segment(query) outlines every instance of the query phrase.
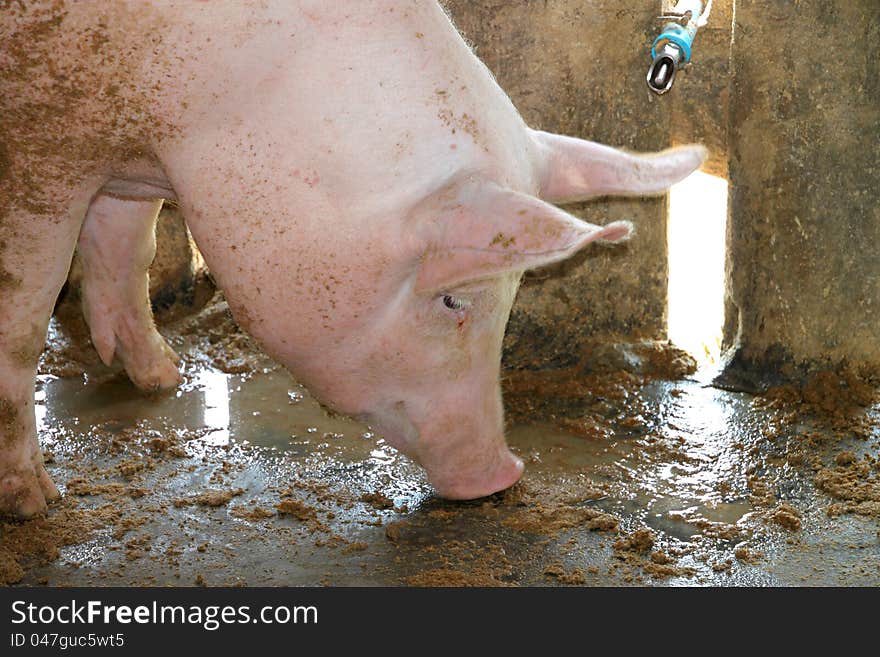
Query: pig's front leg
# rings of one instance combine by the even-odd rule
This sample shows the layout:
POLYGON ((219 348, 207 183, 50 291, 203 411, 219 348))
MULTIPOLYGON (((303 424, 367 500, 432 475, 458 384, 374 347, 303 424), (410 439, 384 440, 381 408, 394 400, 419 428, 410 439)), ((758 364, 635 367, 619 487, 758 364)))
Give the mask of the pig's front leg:
MULTIPOLYGON (((0 516, 28 518, 46 511, 47 502, 59 498, 58 491, 44 468, 42 454, 37 438, 34 408, 34 391, 37 362, 44 346, 49 318, 58 294, 66 279, 85 204, 83 200, 78 220, 76 208, 60 207, 49 216, 18 213, 6 206, 0 214, 0 292, 0 516)), ((70 200, 68 193, 60 192, 59 204, 70 200)))
POLYGON ((33 396, 34 371, 23 371, 5 355, 0 360, 0 373, 4 378, 11 375, 26 383, 27 389, 10 381, 0 387, 0 488, 0 515, 25 519, 46 512, 48 502, 59 499, 59 493, 45 469, 36 433, 33 396))
POLYGON ((102 361, 110 366, 115 356, 119 358, 132 382, 141 389, 153 390, 175 387, 181 379, 178 369, 179 358, 156 329, 153 319, 149 295, 149 268, 156 253, 155 224, 162 205, 162 200, 126 200, 100 195, 90 204, 77 246, 83 265, 82 295, 84 316, 91 332, 92 341, 102 361))

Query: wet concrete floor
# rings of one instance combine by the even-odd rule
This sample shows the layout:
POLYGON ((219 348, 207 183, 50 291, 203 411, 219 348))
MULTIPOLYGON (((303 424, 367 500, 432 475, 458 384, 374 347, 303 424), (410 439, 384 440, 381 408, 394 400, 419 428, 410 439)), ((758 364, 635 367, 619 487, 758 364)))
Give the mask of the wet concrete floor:
MULTIPOLYGON (((790 457, 800 436, 816 435, 810 419, 759 406, 750 395, 720 391, 698 379, 638 382, 589 395, 590 413, 568 413, 563 423, 554 412, 532 422, 518 422, 507 432, 512 449, 526 460, 527 475, 513 490, 476 502, 454 503, 435 498, 421 470, 361 424, 327 414, 287 372, 263 358, 254 370, 230 375, 187 353, 188 345, 178 339, 175 346, 185 354, 185 382, 177 391, 152 397, 140 393, 122 376, 39 377, 37 393, 40 435, 51 473, 66 495, 39 530, 9 523, 0 530, 0 545, 15 543, 23 584, 74 585, 613 585, 877 585, 880 581, 880 522, 876 516, 828 512, 835 500, 816 488, 816 470, 846 452, 870 464, 880 451, 880 406, 861 410, 862 435, 836 434, 832 442, 812 441, 810 459, 790 457)), ((876 470, 865 481, 874 486, 876 470)))

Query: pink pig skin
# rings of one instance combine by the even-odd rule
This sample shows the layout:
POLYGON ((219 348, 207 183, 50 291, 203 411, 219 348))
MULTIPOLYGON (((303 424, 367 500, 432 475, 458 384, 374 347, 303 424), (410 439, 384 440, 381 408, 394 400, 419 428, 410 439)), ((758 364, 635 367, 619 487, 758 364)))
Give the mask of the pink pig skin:
POLYGON ((136 385, 150 389, 177 385, 176 356, 155 331, 145 288, 158 198, 176 201, 239 323, 329 406, 367 421, 392 444, 421 463, 440 496, 473 499, 507 488, 520 478, 524 466, 504 442, 499 372, 502 335, 523 271, 566 258, 593 240, 621 241, 631 229, 624 221, 601 228, 576 219, 551 204, 605 195, 659 194, 700 166, 706 151, 697 145, 642 156, 530 129, 435 1, 413 1, 109 2, 14 5, 0 19, 0 60, 9 92, 0 103, 7 122, 1 127, 0 214, 0 512, 24 518, 44 512, 58 492, 43 468, 33 417, 34 372, 48 319, 78 239, 83 257, 85 310, 97 349, 107 363, 119 357, 136 385))

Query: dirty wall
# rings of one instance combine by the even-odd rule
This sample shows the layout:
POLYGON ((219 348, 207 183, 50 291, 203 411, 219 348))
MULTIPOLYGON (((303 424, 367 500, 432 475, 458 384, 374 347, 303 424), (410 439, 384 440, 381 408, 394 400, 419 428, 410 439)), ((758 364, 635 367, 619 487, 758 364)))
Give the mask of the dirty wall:
POLYGON ((849 2, 782 2, 766 0, 738 0, 733 55, 734 88, 731 100, 731 202, 729 228, 727 323, 724 337, 732 358, 725 378, 728 383, 742 387, 760 387, 780 376, 795 377, 817 367, 834 367, 843 362, 866 373, 877 372, 880 359, 880 79, 876 45, 880 40, 880 1, 856 0, 849 2))
MULTIPOLYGON (((725 344, 729 363, 722 383, 749 389, 843 363, 870 374, 880 367, 880 260, 876 246, 880 237, 880 69, 873 45, 880 42, 880 2, 869 0, 824 3, 766 0, 715 0, 709 24, 696 38, 693 64, 681 73, 671 94, 658 99, 645 89, 646 48, 659 29, 658 14, 671 3, 550 0, 515 2, 447 0, 446 4, 456 23, 532 125, 641 151, 694 141, 706 144, 712 155, 703 170, 730 179, 725 344)), ((506 366, 563 365, 576 361, 593 340, 664 338, 666 293, 666 203, 661 200, 604 200, 576 208, 576 214, 596 223, 628 217, 639 227, 635 239, 625 247, 594 248, 557 268, 528 274, 510 322, 505 355, 506 366)))

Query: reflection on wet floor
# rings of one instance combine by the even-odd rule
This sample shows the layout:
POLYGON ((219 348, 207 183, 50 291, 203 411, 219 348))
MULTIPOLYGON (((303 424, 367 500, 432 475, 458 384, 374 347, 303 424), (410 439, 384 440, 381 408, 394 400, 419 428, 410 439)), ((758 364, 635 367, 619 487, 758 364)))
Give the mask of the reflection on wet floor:
MULTIPOLYGON (((527 473, 517 492, 461 505, 434 499, 421 470, 362 424, 326 412, 283 369, 271 368, 252 374, 229 374, 191 365, 179 390, 146 397, 121 376, 104 379, 40 377, 37 393, 37 418, 44 447, 54 453, 53 474, 63 486, 94 479, 136 498, 128 521, 135 529, 97 531, 91 540, 64 548, 63 559, 32 574, 48 573, 58 583, 174 583, 201 578, 210 583, 318 584, 430 583, 478 563, 495 583, 546 584, 553 569, 575 569, 578 584, 648 583, 617 569, 611 536, 585 529, 599 511, 617 519, 622 534, 644 526, 653 530, 656 560, 674 557, 688 567, 657 581, 666 584, 815 582, 816 559, 836 548, 819 540, 828 523, 803 475, 757 451, 756 439, 767 420, 755 412, 750 397, 717 390, 695 381, 649 382, 639 392, 640 414, 598 437, 571 434, 549 422, 513 426, 507 433, 511 448, 526 460, 527 473), (766 522, 767 510, 754 507, 754 476, 763 475, 780 498, 799 504, 806 529, 799 539, 766 522), (183 442, 173 461, 159 459, 149 437, 173 436, 183 442), (731 558, 746 546, 771 561, 769 566, 731 558), (228 491, 218 505, 197 497, 205 491, 228 491), (116 534, 129 541, 121 554, 113 545, 116 534), (559 522, 560 512, 577 514, 578 522, 559 522), (157 562, 156 554, 177 554, 171 562, 157 562), (123 459, 148 459, 146 470, 123 459), (141 543, 130 537, 139 528, 147 534, 141 543), (220 550, 212 562, 207 545, 220 550), (422 571, 436 579, 417 579, 422 571)), ((848 519, 842 522, 841 540, 876 546, 877 536, 873 522, 848 519)), ((858 565, 870 582, 880 579, 858 552, 840 567, 858 565)), ((107 493, 87 491, 79 498, 99 509, 107 493)), ((837 569, 823 581, 839 583, 842 571, 837 569)))
MULTIPOLYGON (((283 370, 246 376, 199 369, 174 393, 147 399, 122 377, 90 386, 81 380, 42 378, 38 389, 37 410, 41 432, 51 426, 68 434, 97 425, 113 428, 136 426, 176 427, 202 431, 205 446, 222 447, 231 443, 261 447, 300 459, 316 454, 343 464, 373 460, 389 465, 399 458, 395 450, 371 432, 370 428, 342 416, 330 416, 283 370)), ((658 420, 671 428, 683 445, 683 458, 672 462, 643 458, 644 438, 596 440, 570 435, 548 423, 515 426, 508 431, 508 440, 513 450, 524 455, 541 454, 527 465, 532 473, 583 473, 614 488, 614 500, 600 505, 612 511, 630 513, 650 524, 682 536, 689 533, 679 525, 695 519, 735 524, 750 509, 741 490, 735 492, 739 499, 718 492, 718 483, 744 481, 728 433, 736 402, 716 390, 699 388, 692 390, 688 404, 675 404, 661 410, 658 420)))
MULTIPOLYGON (((185 428, 205 430, 206 442, 217 447, 233 442, 297 451, 296 445, 342 438, 347 435, 368 438, 372 437, 367 428, 341 416, 330 417, 289 375, 279 369, 256 375, 232 375, 209 370, 191 372, 186 382, 175 391, 150 397, 138 391, 121 375, 100 383, 88 384, 82 380, 42 377, 38 383, 38 415, 40 427, 97 424, 111 417, 121 424, 133 424, 143 421, 170 421, 185 428)), ((345 446, 360 445, 361 441, 353 442, 345 446)))

